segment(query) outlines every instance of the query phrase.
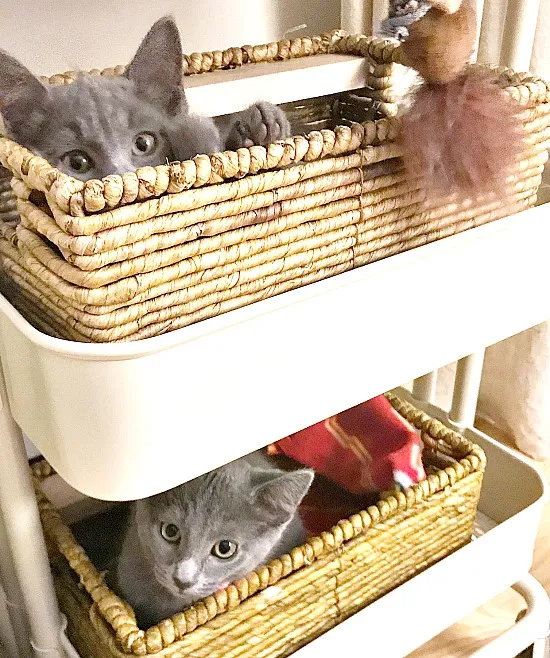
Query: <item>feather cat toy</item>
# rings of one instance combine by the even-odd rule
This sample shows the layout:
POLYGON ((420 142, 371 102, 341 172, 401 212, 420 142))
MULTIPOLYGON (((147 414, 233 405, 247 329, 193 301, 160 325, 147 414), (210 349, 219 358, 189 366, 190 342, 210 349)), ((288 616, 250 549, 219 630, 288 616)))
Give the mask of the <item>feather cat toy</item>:
POLYGON ((424 82, 415 93, 410 109, 404 114, 401 135, 404 165, 409 173, 415 176, 422 171, 431 194, 458 192, 472 196, 480 194, 504 192, 506 173, 514 164, 522 150, 522 126, 513 101, 496 83, 493 75, 468 65, 475 46, 477 27, 475 0, 428 0, 430 8, 417 19, 407 24, 407 35, 403 42, 401 63, 417 71, 422 77, 424 82))

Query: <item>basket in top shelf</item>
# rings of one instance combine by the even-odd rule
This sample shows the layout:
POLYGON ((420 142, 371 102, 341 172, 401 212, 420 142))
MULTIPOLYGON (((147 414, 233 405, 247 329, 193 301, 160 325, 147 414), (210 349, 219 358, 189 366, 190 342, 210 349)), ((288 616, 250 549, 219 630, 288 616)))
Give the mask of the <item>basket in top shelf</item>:
MULTIPOLYGON (((408 179, 403 172, 395 139, 399 131, 394 80, 402 50, 397 42, 336 32, 323 36, 187 56, 188 75, 264 62, 331 53, 360 55, 369 62, 366 89, 291 104, 287 110, 298 135, 278 143, 213 154, 84 183, 67 176, 6 137, 0 138, 0 161, 10 174, 0 193, 0 255, 10 299, 36 327, 52 335, 78 341, 129 341, 158 335, 523 210, 534 203, 547 155, 550 114, 550 87, 535 76, 497 69, 500 84, 515 100, 524 125, 524 153, 508 180, 505 195, 459 201, 451 197, 427 202, 421 178, 408 179)), ((68 84, 75 74, 69 73, 48 79, 51 84, 68 84)), ((124 68, 105 70, 102 75, 118 75, 124 68)))

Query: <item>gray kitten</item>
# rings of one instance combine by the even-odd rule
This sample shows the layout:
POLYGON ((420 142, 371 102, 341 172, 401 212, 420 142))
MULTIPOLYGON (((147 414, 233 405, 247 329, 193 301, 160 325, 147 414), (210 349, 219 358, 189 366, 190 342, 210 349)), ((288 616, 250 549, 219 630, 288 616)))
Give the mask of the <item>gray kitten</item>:
POLYGON ((135 502, 115 570, 113 587, 121 597, 131 604, 142 627, 146 627, 180 611, 299 545, 305 540, 305 532, 297 510, 313 479, 313 472, 308 470, 286 472, 272 466, 268 458, 258 453, 254 453, 164 493, 135 502))
POLYGON ((144 39, 123 77, 80 76, 73 84, 55 87, 45 85, 18 61, 0 50, 0 106, 8 135, 64 172, 82 180, 105 177, 110 174, 122 174, 144 166, 154 166, 169 161, 186 160, 200 153, 208 153, 255 144, 263 145, 290 136, 290 126, 282 109, 267 103, 259 103, 220 122, 221 131, 212 119, 193 115, 189 111, 183 86, 183 58, 179 33, 175 22, 168 16, 156 22, 144 39))

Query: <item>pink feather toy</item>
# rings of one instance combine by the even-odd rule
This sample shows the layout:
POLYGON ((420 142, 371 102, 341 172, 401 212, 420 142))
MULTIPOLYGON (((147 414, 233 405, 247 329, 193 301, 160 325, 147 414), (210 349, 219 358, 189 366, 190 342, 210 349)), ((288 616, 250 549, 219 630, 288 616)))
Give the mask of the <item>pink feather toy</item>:
POLYGON ((469 64, 476 40, 477 26, 475 0, 427 0, 431 7, 423 16, 408 26, 408 35, 402 46, 402 63, 416 70, 422 77, 424 82, 414 94, 412 105, 404 116, 400 140, 405 168, 411 176, 424 175, 430 194, 445 194, 456 192, 471 196, 489 193, 504 194, 507 173, 517 161, 522 151, 522 124, 518 115, 519 107, 507 93, 497 85, 496 77, 469 64))

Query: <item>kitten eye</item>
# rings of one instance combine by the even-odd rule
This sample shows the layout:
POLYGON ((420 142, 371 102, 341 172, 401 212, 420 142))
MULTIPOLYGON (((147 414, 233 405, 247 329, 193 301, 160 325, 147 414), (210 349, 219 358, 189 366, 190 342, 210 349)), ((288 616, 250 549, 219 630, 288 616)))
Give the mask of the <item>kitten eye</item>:
POLYGON ((225 539, 216 543, 213 547, 211 553, 216 557, 222 559, 227 559, 233 557, 236 553, 238 548, 237 544, 229 540, 225 539))
POLYGON ((134 141, 133 152, 137 155, 145 154, 149 154, 155 149, 156 145, 156 138, 152 134, 144 132, 137 135, 134 141))
POLYGON ((77 150, 73 150, 63 155, 61 159, 63 163, 73 171, 79 174, 87 173, 94 165, 92 158, 88 154, 83 151, 77 150))
POLYGON ((173 543, 178 542, 180 538, 181 534, 179 528, 175 524, 171 523, 162 523, 160 529, 161 536, 167 541, 173 543))

